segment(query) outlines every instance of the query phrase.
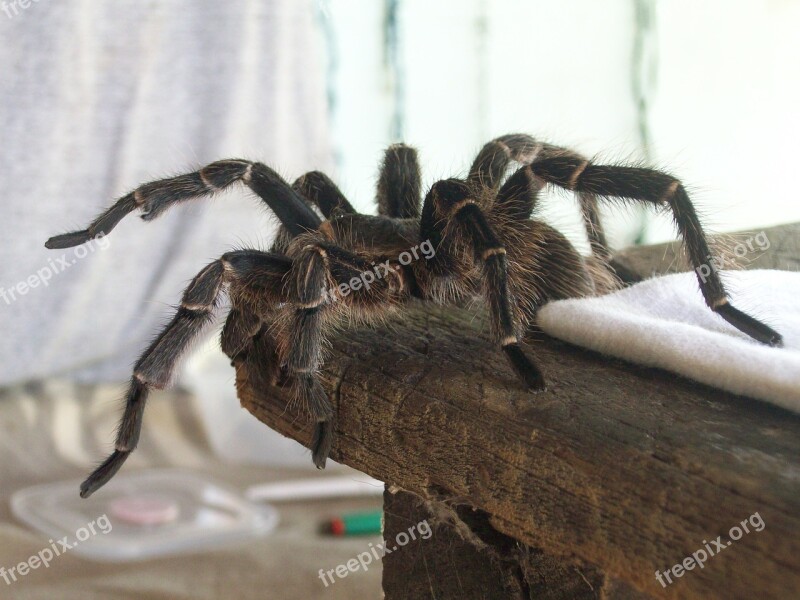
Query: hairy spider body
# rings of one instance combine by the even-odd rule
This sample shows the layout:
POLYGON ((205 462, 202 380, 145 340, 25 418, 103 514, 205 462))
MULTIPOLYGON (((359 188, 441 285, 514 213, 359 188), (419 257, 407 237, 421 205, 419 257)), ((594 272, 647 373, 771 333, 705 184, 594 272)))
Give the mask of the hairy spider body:
MULTIPOLYGON (((609 255, 597 208, 600 196, 645 202, 670 208, 695 268, 711 256, 702 227, 680 181, 664 173, 646 168, 597 165, 569 150, 539 142, 527 135, 515 134, 493 139, 478 153, 467 178, 436 181, 422 200, 419 168, 415 149, 404 145, 391 146, 385 153, 377 187, 378 216, 358 214, 326 174, 311 171, 290 185, 264 164, 238 159, 214 162, 197 172, 142 185, 101 214, 86 230, 56 236, 45 243, 48 248, 70 247, 107 233, 127 214, 139 208, 145 221, 153 219, 175 203, 215 193, 240 181, 264 200, 281 222, 270 253, 248 249, 229 252, 205 267, 188 285, 177 313, 135 364, 113 453, 81 485, 81 495, 86 498, 114 475, 137 445, 147 394, 169 384, 177 359, 210 321, 224 287, 232 304, 220 338, 223 351, 235 361, 247 361, 250 375, 266 378, 267 383, 289 386, 316 423, 311 458, 322 469, 331 449, 333 408, 318 378, 326 335, 333 328, 355 322, 374 323, 413 298, 447 304, 477 297, 486 301, 493 337, 526 387, 536 392, 545 388, 544 377, 519 344, 540 306, 551 300, 604 293, 619 283, 607 265, 609 255), (549 183, 577 193, 593 255, 582 257, 559 231, 532 218, 540 190, 549 183), (504 175, 513 161, 521 165, 509 178, 504 175)), ((780 344, 780 334, 730 305, 720 278, 715 271, 698 281, 707 305, 736 327, 763 343, 780 344)))

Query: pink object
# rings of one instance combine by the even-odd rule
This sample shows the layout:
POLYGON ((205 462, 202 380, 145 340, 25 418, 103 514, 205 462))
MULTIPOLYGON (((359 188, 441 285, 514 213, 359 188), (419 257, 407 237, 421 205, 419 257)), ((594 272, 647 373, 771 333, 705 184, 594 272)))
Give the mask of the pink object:
POLYGON ((136 525, 159 525, 175 521, 179 514, 179 507, 176 501, 161 496, 147 495, 131 495, 117 498, 109 503, 109 512, 113 519, 136 525))

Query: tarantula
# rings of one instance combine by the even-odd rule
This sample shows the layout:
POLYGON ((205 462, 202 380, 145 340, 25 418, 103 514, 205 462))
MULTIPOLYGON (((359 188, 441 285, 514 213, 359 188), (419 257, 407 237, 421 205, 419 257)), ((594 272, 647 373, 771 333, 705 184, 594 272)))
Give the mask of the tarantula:
MULTIPOLYGON (((600 196, 637 201, 669 208, 695 268, 710 258, 709 246, 692 203, 679 179, 649 168, 597 165, 573 151, 539 142, 528 135, 514 134, 495 138, 481 149, 465 179, 448 179, 434 182, 421 203, 421 182, 416 150, 403 144, 391 146, 385 153, 377 188, 378 216, 358 214, 329 177, 316 171, 305 174, 290 185, 267 165, 242 159, 219 160, 195 172, 142 185, 119 200, 84 229, 48 239, 46 248, 68 248, 109 233, 124 216, 139 208, 145 221, 153 220, 178 202, 213 194, 241 181, 266 202, 281 224, 271 252, 245 249, 228 252, 201 270, 188 285, 175 316, 135 363, 113 452, 81 485, 80 496, 87 497, 114 476, 137 444, 148 390, 167 386, 178 358, 209 322, 223 288, 227 288, 231 308, 221 335, 222 349, 231 357, 253 360, 275 381, 291 388, 315 421, 311 458, 317 467, 323 469, 331 447, 333 408, 317 376, 326 330, 347 319, 371 323, 413 297, 451 304, 465 298, 482 297, 488 306, 493 336, 522 382, 534 392, 546 388, 543 375, 519 343, 540 306, 551 300, 602 293, 613 286, 612 270, 600 267, 610 258, 597 210, 600 196), (548 183, 577 193, 592 249, 592 256, 582 257, 559 231, 532 217, 539 191, 548 183), (520 164, 515 172, 505 177, 511 162, 520 164)), ((728 322, 760 342, 779 346, 782 337, 769 327, 731 305, 717 271, 697 280, 707 305, 728 322)))

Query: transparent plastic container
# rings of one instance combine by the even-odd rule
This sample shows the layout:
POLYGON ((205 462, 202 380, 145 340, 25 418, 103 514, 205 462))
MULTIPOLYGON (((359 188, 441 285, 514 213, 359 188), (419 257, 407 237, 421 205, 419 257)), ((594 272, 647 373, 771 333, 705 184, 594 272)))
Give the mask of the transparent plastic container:
POLYGON ((269 534, 278 524, 278 513, 273 507, 261 503, 256 504, 203 475, 180 469, 158 469, 119 474, 89 499, 81 499, 78 494, 80 482, 76 480, 40 485, 20 490, 12 495, 11 508, 15 517, 47 535, 55 549, 64 548, 57 541, 66 538, 71 547, 69 553, 104 562, 117 562, 143 560, 159 556, 191 553, 243 542, 269 534))

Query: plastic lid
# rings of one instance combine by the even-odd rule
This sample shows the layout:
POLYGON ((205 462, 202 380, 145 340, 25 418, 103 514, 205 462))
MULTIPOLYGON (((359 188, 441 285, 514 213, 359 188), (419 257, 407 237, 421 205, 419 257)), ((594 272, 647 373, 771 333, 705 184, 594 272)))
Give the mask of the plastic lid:
POLYGON ((70 553, 98 561, 113 562, 140 560, 158 556, 196 552, 267 535, 277 526, 278 512, 269 505, 255 504, 205 476, 180 469, 157 469, 120 474, 87 500, 78 496, 79 481, 75 480, 36 486, 17 491, 11 498, 12 513, 19 519, 57 541, 67 536, 71 546, 70 553))

